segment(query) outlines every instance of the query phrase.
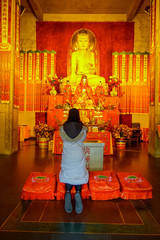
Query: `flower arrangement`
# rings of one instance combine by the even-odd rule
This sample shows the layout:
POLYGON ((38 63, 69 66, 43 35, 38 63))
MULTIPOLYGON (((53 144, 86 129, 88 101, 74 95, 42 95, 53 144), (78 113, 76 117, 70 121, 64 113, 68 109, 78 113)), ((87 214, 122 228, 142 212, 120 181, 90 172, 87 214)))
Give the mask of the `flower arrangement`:
POLYGON ((115 76, 109 76, 109 83, 115 84, 113 83, 119 83, 118 77, 114 75, 115 76))
POLYGON ((50 126, 49 126, 46 124, 38 122, 40 123, 34 127, 34 132, 37 138, 49 138, 49 140, 51 140, 53 136, 54 130, 54 128, 50 126))
POLYGON ((108 83, 110 94, 111 96, 115 96, 119 95, 119 88, 120 84, 119 80, 117 76, 110 76, 109 79, 108 83))
POLYGON ((53 76, 49 75, 48 77, 48 81, 51 86, 54 86, 58 84, 59 82, 58 76, 57 75, 53 76))
POLYGON ((112 133, 113 137, 117 139, 122 138, 130 139, 129 138, 131 137, 132 133, 132 129, 130 128, 126 125, 122 125, 124 124, 120 125, 114 125, 114 127, 112 133))
POLYGON ((59 85, 61 82, 61 78, 60 80, 56 74, 54 76, 48 75, 46 83, 50 84, 51 88, 48 88, 47 90, 47 94, 54 95, 58 94, 56 93, 59 92, 59 85))

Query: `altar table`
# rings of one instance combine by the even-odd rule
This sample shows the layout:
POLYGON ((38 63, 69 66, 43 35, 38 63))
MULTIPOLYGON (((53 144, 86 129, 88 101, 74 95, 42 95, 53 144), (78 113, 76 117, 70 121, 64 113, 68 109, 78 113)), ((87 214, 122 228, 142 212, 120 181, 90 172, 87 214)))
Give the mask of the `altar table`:
MULTIPOLYGON (((104 143, 104 155, 108 155, 113 154, 112 137, 111 133, 108 131, 104 131, 106 132, 89 132, 88 131, 86 140, 95 141, 95 140, 99 140, 104 143)), ((52 153, 58 154, 62 154, 63 143, 59 133, 59 131, 55 131, 53 139, 54 141, 53 146, 52 153)))

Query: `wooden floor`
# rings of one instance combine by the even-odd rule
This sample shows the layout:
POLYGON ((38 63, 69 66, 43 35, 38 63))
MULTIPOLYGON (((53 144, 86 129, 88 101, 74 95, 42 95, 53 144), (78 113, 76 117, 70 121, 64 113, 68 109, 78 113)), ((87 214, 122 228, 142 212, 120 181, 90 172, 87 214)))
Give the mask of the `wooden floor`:
POLYGON ((89 199, 83 200, 84 210, 82 214, 77 215, 74 210, 72 214, 64 213, 64 200, 56 201, 23 201, 20 199, 22 188, 27 178, 31 172, 52 172, 59 173, 61 160, 61 155, 55 155, 50 152, 43 149, 39 149, 34 140, 29 140, 21 143, 19 151, 11 156, 0 156, 0 237, 3 240, 13 239, 48 240, 67 240, 71 239, 80 240, 100 239, 123 240, 137 240, 160 239, 160 159, 156 159, 148 155, 148 143, 135 144, 123 150, 118 150, 114 149, 114 155, 104 157, 104 170, 113 170, 117 172, 139 172, 150 182, 153 187, 153 199, 147 200, 128 201, 120 199, 107 201, 93 201, 89 199))

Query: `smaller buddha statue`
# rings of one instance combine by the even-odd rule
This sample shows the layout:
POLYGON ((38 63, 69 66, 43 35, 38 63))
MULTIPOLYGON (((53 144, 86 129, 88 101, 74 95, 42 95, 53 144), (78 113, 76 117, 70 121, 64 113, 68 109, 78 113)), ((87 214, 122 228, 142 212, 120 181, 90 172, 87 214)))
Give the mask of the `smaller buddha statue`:
POLYGON ((81 81, 77 87, 74 95, 73 102, 73 106, 78 108, 81 109, 94 109, 94 103, 95 103, 94 101, 92 89, 88 84, 88 80, 86 75, 84 75, 81 77, 81 81))
POLYGON ((71 86, 69 80, 67 80, 66 85, 64 87, 63 91, 63 95, 64 103, 68 102, 69 103, 71 104, 72 102, 72 91, 71 86))

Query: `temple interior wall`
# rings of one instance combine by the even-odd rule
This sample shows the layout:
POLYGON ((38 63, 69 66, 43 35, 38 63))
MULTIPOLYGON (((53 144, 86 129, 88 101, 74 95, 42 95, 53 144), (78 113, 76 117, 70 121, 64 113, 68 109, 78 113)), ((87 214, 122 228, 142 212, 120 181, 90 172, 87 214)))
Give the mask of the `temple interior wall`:
MULTIPOLYGON (((150 51, 150 17, 146 14, 138 14, 134 20, 135 24, 134 37, 134 52, 141 52, 150 51)), ((36 51, 36 18, 30 13, 26 13, 21 16, 20 22, 20 49, 26 51, 31 50, 36 51)), ((46 21, 96 21, 100 22, 111 21, 126 21, 126 15, 120 14, 122 15, 108 15, 100 14, 95 17, 95 14, 91 14, 87 15, 86 14, 84 19, 84 15, 70 14, 71 15, 66 14, 62 15, 61 14, 53 15, 49 15, 45 14, 43 20, 46 21)), ((19 116, 18 121, 19 125, 29 125, 33 129, 35 122, 35 116, 34 112, 29 112, 23 111, 25 112, 19 112, 19 116)), ((149 127, 149 114, 132 114, 132 122, 139 122, 141 125, 141 127, 149 127)), ((32 130, 31 135, 34 134, 32 130)))

